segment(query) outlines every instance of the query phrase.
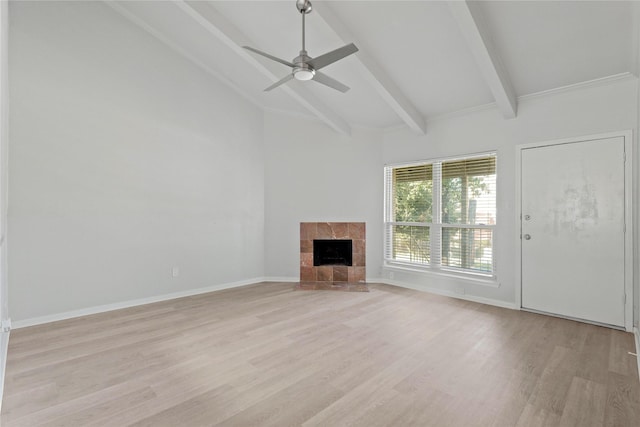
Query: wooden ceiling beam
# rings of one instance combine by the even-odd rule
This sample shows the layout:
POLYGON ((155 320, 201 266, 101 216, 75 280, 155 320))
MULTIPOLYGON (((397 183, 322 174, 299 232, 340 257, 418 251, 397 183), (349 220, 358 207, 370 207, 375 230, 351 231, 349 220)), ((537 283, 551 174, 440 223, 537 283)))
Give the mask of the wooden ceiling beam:
POLYGON ((452 13, 478 65, 499 109, 505 118, 515 118, 517 114, 517 99, 506 69, 502 63, 484 22, 480 9, 480 2, 466 1, 453 1, 447 2, 452 13))
POLYGON ((340 39, 344 44, 353 43, 359 47, 359 52, 356 53, 354 62, 358 65, 362 74, 372 85, 377 92, 385 101, 412 130, 420 134, 426 134, 426 121, 420 112, 399 88, 378 63, 368 54, 368 50, 362 40, 357 40, 348 28, 330 8, 327 2, 323 2, 320 7, 314 8, 314 12, 317 13, 324 22, 340 39))
MULTIPOLYGON (((241 46, 256 46, 238 28, 215 9, 211 2, 181 0, 174 3, 184 12, 211 33, 262 74, 274 82, 278 81, 283 75, 281 66, 277 68, 269 64, 265 64, 241 46)), ((291 85, 284 85, 278 90, 282 90, 293 99, 334 130, 343 135, 350 135, 351 131, 350 125, 341 117, 317 98, 308 90, 302 87, 295 87, 291 85)))

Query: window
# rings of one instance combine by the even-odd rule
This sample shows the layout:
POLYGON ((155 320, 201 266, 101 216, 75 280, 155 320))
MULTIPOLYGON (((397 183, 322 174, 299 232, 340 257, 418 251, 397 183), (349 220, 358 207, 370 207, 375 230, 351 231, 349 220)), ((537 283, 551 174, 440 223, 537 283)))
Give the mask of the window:
POLYGON ((490 153, 471 157, 428 161, 414 164, 385 167, 385 263, 393 264, 495 276, 493 249, 494 230, 496 223, 496 153, 490 153))

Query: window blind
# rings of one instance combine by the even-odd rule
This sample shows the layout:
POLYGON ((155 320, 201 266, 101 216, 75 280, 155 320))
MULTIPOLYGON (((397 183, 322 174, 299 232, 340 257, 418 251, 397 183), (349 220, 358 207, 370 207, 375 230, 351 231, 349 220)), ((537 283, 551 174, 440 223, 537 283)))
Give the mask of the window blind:
POLYGON ((424 165, 412 166, 393 169, 393 178, 392 195, 394 203, 394 221, 399 222, 431 222, 432 218, 432 213, 433 167, 429 163, 424 165))
POLYGON ((496 160, 495 156, 465 160, 460 160, 442 163, 442 193, 441 198, 442 220, 443 224, 488 224, 495 223, 496 205, 496 160))

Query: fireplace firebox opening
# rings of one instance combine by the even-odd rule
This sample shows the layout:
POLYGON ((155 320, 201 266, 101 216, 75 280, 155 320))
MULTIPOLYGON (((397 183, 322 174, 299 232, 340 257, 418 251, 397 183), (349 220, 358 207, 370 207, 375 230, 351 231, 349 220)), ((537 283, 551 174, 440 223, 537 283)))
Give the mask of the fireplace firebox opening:
POLYGON ((329 240, 317 239, 319 240, 313 240, 313 266, 332 265, 339 265, 352 266, 352 240, 339 240, 335 239, 329 240))

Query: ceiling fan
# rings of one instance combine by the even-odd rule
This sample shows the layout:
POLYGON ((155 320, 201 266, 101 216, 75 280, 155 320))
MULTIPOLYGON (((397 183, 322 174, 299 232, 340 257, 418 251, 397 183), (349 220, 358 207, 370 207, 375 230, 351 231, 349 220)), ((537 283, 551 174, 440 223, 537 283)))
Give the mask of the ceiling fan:
POLYGON ((297 57, 290 62, 276 57, 251 47, 247 46, 243 46, 245 49, 292 68, 292 72, 288 75, 264 90, 269 91, 295 78, 296 80, 303 81, 313 80, 344 93, 349 90, 349 87, 326 75, 318 71, 323 68, 358 51, 358 48, 352 43, 324 54, 315 58, 308 56, 305 47, 305 15, 312 11, 312 6, 310 0, 296 0, 296 6, 302 17, 302 49, 297 57))

